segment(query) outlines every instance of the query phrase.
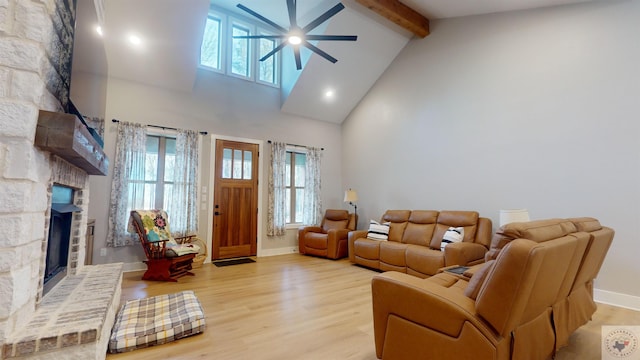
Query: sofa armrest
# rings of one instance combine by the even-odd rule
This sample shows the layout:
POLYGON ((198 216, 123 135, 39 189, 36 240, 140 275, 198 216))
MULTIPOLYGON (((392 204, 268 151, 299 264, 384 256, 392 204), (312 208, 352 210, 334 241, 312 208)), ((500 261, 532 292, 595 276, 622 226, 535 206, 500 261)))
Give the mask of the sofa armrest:
POLYGON ((348 250, 349 258, 352 263, 355 263, 355 261, 354 242, 359 238, 366 238, 368 231, 366 230, 355 230, 357 231, 353 231, 349 232, 348 237, 348 250))
POLYGON ((491 338, 491 329, 476 316, 475 302, 458 291, 438 284, 427 279, 421 279, 407 274, 396 272, 387 272, 373 277, 372 282, 372 293, 374 324, 374 336, 377 356, 381 359, 387 328, 387 324, 390 316, 396 316, 410 321, 418 325, 452 337, 458 337, 465 323, 470 323, 491 338))
POLYGON ((304 254, 305 254, 305 237, 306 233, 311 232, 320 233, 324 233, 323 229, 321 227, 317 226, 306 226, 304 227, 300 227, 298 230, 298 237, 299 253, 304 254))
POLYGON ((457 243, 451 243, 446 246, 444 250, 445 266, 459 265, 464 266, 474 262, 483 261, 486 252, 488 251, 486 247, 480 244, 468 242, 461 242, 457 243))

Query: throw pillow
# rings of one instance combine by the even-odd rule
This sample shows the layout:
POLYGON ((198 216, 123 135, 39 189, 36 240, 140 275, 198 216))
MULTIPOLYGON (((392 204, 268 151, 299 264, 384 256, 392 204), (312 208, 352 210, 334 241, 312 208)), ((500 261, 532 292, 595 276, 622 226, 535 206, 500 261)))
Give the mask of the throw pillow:
POLYGON ((388 241, 388 236, 390 223, 383 223, 381 224, 374 220, 371 220, 367 236, 368 239, 383 241, 388 241))
POLYGON ((441 242, 441 251, 444 251, 445 248, 448 244, 456 242, 460 242, 463 240, 464 236, 464 227, 449 227, 447 231, 444 233, 443 238, 441 242))

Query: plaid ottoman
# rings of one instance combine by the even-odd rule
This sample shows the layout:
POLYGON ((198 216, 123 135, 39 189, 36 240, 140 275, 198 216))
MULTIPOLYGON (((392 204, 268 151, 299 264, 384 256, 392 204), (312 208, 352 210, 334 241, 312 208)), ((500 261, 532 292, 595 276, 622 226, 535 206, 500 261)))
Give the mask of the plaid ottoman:
POLYGON ((165 343, 202 332, 205 328, 205 320, 203 310, 199 301, 192 290, 177 293, 127 301, 118 314, 110 337, 109 348, 109 353, 119 353, 165 343))

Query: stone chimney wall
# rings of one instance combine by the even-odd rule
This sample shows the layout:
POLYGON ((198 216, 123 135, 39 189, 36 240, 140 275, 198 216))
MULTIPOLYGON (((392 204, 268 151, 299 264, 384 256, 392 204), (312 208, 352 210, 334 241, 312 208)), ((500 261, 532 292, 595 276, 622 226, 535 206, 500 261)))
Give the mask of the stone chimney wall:
MULTIPOLYGON (((0 0, 0 305, 0 344, 20 324, 28 320, 40 299, 46 247, 52 173, 52 157, 34 146, 34 140, 39 110, 62 111, 61 103, 48 89, 59 88, 61 78, 54 60, 61 52, 54 22, 60 22, 60 13, 56 10, 59 0, 0 0)), ((79 223, 78 229, 86 228, 86 216, 83 223, 79 223)))

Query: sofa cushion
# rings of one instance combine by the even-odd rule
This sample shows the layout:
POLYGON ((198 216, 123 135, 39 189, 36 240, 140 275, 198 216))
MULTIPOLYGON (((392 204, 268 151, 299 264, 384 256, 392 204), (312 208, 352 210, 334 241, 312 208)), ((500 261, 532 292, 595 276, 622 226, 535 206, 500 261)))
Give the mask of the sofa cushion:
POLYGON ((412 245, 407 245, 406 258, 406 263, 408 268, 422 275, 415 275, 417 276, 424 277, 431 276, 437 273, 438 269, 445 267, 444 258, 441 251, 428 248, 428 247, 417 245, 412 245))
POLYGON ((447 231, 444 233, 443 238, 441 242, 441 251, 444 251, 445 247, 449 244, 458 242, 462 242, 464 238, 464 227, 449 227, 447 231))
POLYGON ((538 242, 543 242, 562 237, 577 231, 576 227, 571 221, 563 219, 550 219, 546 220, 542 220, 507 224, 501 227, 496 233, 512 239, 522 238, 538 242))
POLYGON ((359 258, 369 259, 378 261, 380 257, 380 246, 381 242, 376 240, 372 240, 365 238, 359 238, 354 241, 354 245, 353 243, 355 253, 359 258))
POLYGON ((598 220, 594 218, 588 217, 583 217, 579 218, 572 218, 566 219, 573 223, 576 227, 578 231, 591 232, 602 229, 602 226, 598 220))
POLYGON ((429 246, 435 227, 438 215, 438 211, 428 210, 413 210, 411 213, 404 231, 402 239, 403 243, 419 245, 425 246, 429 246))
POLYGON ((373 240, 377 240, 384 241, 388 240, 389 229, 390 223, 379 223, 374 220, 370 220, 369 231, 368 229, 367 238, 373 240))
POLYGON ((387 238, 391 241, 401 242, 408 221, 411 214, 411 210, 387 210, 382 218, 382 222, 390 222, 389 238, 387 238))
POLYGON ((406 267, 406 262, 405 253, 407 248, 406 244, 395 242, 384 242, 380 244, 380 261, 383 263, 399 267, 406 267))
POLYGON ((502 248, 507 244, 515 239, 521 238, 531 240, 537 242, 543 242, 568 235, 577 231, 576 226, 571 221, 564 219, 546 219, 527 222, 521 222, 511 223, 504 225, 498 229, 492 239, 491 243, 490 250, 485 257, 485 260, 495 259, 502 248))
POLYGON ((438 216, 437 224, 429 246, 434 249, 441 249, 441 241, 445 233, 449 227, 464 227, 464 237, 463 241, 473 241, 475 238, 478 225, 479 213, 475 211, 441 211, 438 216))

